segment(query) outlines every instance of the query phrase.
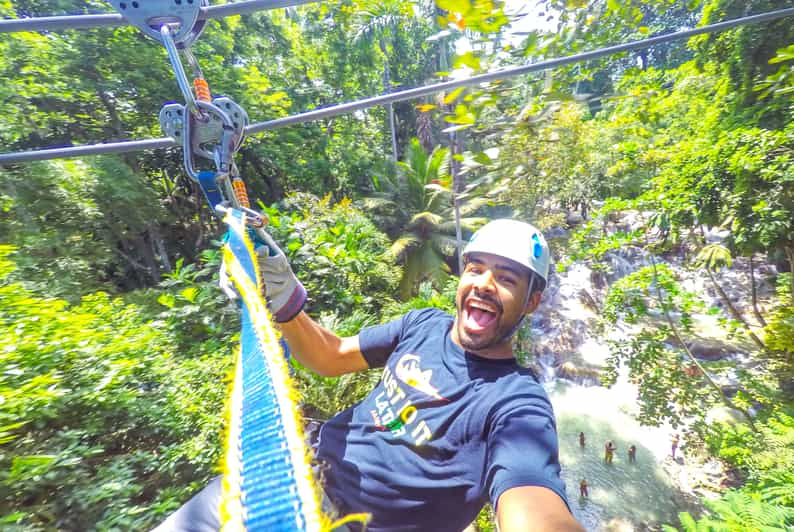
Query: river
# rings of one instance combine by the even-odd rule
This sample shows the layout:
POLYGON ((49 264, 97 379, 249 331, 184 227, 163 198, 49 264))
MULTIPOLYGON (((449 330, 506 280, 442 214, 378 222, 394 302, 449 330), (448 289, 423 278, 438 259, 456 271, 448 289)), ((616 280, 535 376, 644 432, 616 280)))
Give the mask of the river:
POLYGON ((634 397, 622 394, 621 388, 586 387, 562 381, 547 384, 557 418, 562 472, 573 513, 588 531, 615 530, 656 530, 663 523, 677 523, 677 512, 687 509, 681 506, 674 485, 662 466, 663 460, 670 460, 669 428, 641 427, 630 414, 634 397), (611 440, 617 448, 612 465, 604 462, 604 444, 611 440), (579 485, 582 478, 587 480, 589 497, 580 497, 579 485), (636 463, 629 463, 627 451, 630 445, 636 445, 636 463), (579 441, 580 431, 585 433, 586 443, 582 448, 579 441))
MULTIPOLYGON (((622 374, 611 388, 599 386, 598 374, 606 364, 608 349, 604 340, 596 335, 593 327, 597 320, 597 306, 592 303, 594 294, 603 293, 603 287, 595 286, 593 271, 581 264, 575 264, 562 274, 553 276, 542 306, 531 321, 531 352, 551 399, 557 418, 562 472, 573 513, 588 531, 661 530, 661 525, 678 523, 677 513, 691 509, 692 496, 683 496, 667 471, 672 470, 686 478, 688 466, 681 458, 674 465, 670 456, 672 428, 668 427, 643 427, 634 419, 638 409, 636 388, 622 374), (611 440, 617 448, 612 465, 604 462, 604 445, 611 440), (636 463, 629 463, 627 451, 630 445, 636 445, 636 463), (582 478, 587 480, 589 497, 581 497, 579 488, 582 478), (579 432, 585 432, 586 446, 580 447, 579 432)), ((611 281, 635 269, 641 260, 628 260, 616 255, 620 261, 612 272, 619 270, 611 281)), ((610 335, 611 340, 626 340, 628 330, 618 327, 610 335)))

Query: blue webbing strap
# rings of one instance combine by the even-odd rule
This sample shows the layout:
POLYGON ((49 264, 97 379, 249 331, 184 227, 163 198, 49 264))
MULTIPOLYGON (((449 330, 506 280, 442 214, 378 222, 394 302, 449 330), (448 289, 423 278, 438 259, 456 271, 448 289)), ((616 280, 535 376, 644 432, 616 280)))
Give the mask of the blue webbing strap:
POLYGON ((197 180, 202 192, 210 207, 211 212, 216 212, 215 207, 223 201, 222 195, 216 180, 217 173, 214 171, 206 170, 198 172, 197 176, 197 180))
POLYGON ((230 276, 242 298, 241 350, 232 398, 232 409, 228 435, 224 499, 221 510, 223 530, 304 531, 327 529, 327 519, 320 513, 318 492, 312 476, 301 424, 297 417, 293 400, 295 393, 292 388, 286 362, 279 347, 278 336, 271 323, 269 313, 260 295, 258 268, 253 245, 246 231, 243 212, 229 208, 225 219, 230 228, 224 254, 230 276))

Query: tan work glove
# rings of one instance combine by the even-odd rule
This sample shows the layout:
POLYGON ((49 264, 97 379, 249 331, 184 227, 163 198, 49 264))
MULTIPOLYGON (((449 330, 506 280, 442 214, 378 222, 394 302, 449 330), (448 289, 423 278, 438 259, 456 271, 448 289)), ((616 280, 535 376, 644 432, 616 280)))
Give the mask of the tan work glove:
MULTIPOLYGON (((294 274, 284 253, 267 234, 268 245, 262 244, 255 248, 260 274, 264 283, 264 294, 269 308, 276 322, 281 323, 288 322, 298 315, 305 305, 307 298, 306 290, 294 274)), ((239 297, 230 279, 229 279, 225 262, 221 265, 219 284, 222 289, 230 299, 235 300, 239 297)))

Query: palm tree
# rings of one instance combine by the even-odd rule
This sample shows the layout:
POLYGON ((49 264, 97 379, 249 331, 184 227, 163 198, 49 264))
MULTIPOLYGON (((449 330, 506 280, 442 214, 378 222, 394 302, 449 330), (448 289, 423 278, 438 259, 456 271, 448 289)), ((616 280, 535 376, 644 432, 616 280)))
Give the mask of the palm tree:
MULTIPOLYGON (((422 281, 431 281, 436 287, 441 288, 451 272, 450 262, 454 263, 457 244, 450 173, 450 154, 448 148, 438 146, 429 154, 423 149, 419 140, 413 137, 406 148, 404 160, 397 163, 398 176, 386 177, 374 183, 379 192, 378 198, 370 198, 370 206, 390 207, 399 228, 399 236, 392 245, 391 252, 403 264, 403 276, 400 283, 400 296, 405 299, 409 298, 422 281)), ((485 222, 486 218, 470 217, 477 208, 483 204, 483 200, 475 199, 462 206, 460 223, 463 230, 472 231, 485 222)))

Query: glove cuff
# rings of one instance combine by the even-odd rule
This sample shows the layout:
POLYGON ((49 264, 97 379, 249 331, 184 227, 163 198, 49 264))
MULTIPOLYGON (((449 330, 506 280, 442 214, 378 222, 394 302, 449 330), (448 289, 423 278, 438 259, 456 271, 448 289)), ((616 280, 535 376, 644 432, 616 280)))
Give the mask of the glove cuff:
POLYGON ((307 293, 302 283, 297 282, 295 288, 286 303, 282 305, 274 315, 274 318, 277 323, 282 323, 290 321, 298 315, 305 305, 307 298, 307 293))

